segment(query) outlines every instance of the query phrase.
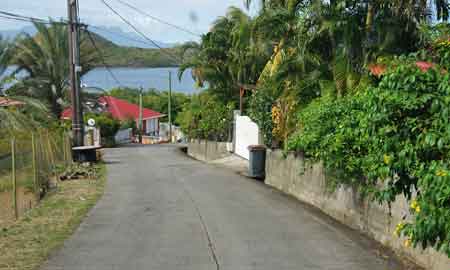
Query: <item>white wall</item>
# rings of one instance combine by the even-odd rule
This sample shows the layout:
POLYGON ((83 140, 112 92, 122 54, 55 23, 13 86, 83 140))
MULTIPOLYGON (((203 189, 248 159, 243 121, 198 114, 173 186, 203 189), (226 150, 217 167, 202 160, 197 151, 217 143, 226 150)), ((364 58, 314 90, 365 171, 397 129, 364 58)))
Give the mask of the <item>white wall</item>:
POLYGON ((248 116, 235 116, 235 153, 240 156, 246 159, 249 159, 249 155, 248 146, 260 144, 260 133, 257 124, 252 121, 248 116))

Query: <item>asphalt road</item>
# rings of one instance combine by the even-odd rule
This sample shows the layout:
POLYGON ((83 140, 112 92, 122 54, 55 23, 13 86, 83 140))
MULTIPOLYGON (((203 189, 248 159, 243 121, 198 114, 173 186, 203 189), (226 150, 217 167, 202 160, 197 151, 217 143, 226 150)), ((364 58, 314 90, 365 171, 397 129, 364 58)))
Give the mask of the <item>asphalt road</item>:
POLYGON ((105 150, 108 170, 108 182, 106 193, 71 239, 67 241, 64 247, 53 255, 43 269, 48 270, 64 269, 69 270, 93 269, 124 270, 142 269, 159 270, 257 270, 318 270, 396 270, 404 268, 394 259, 381 253, 373 242, 355 232, 340 225, 313 209, 258 182, 238 175, 228 170, 199 162, 187 157, 174 147, 163 146, 131 147, 105 150))

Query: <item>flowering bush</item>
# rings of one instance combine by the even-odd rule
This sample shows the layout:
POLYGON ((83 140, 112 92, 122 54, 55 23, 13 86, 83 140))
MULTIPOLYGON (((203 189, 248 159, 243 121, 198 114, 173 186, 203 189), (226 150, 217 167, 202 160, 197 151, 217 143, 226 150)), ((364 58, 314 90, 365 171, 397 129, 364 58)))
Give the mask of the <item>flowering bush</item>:
POLYGON ((393 202, 397 195, 403 194, 411 200, 411 213, 413 217, 411 222, 405 221, 397 226, 397 233, 407 237, 406 246, 434 247, 444 252, 450 257, 450 76, 437 65, 430 67, 424 72, 415 62, 398 64, 394 69, 387 71, 378 87, 369 88, 365 92, 338 100, 323 100, 314 102, 300 114, 301 130, 290 140, 290 149, 304 152, 305 156, 317 160, 323 160, 326 168, 335 173, 334 184, 353 184, 358 186, 361 191, 371 195, 380 202, 393 202))

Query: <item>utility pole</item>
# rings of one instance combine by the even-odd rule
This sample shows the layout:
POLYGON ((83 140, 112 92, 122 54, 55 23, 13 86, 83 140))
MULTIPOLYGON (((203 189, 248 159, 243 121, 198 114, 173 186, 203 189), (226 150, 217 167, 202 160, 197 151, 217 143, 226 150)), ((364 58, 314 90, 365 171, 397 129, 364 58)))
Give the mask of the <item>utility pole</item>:
POLYGON ((72 127, 74 147, 83 146, 84 144, 84 131, 83 114, 81 100, 80 81, 80 77, 79 75, 81 71, 80 60, 79 35, 78 3, 78 0, 68 0, 68 15, 69 23, 68 27, 69 45, 69 69, 72 106, 72 127))
POLYGON ((142 101, 142 95, 143 89, 144 88, 140 87, 139 94, 139 143, 142 143, 143 129, 143 117, 142 106, 143 108, 142 101))
POLYGON ((172 126, 171 103, 172 85, 172 73, 173 72, 169 71, 169 86, 168 103, 168 111, 169 129, 169 140, 172 144, 172 126))

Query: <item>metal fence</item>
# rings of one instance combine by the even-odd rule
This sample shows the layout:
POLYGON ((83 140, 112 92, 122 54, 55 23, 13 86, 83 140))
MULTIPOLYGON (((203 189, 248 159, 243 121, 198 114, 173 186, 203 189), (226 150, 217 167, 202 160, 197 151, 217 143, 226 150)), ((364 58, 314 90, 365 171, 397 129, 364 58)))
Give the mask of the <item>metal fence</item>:
POLYGON ((38 203, 48 190, 51 185, 56 183, 58 172, 62 171, 72 162, 71 147, 71 141, 68 133, 52 132, 45 130, 41 130, 37 132, 25 134, 23 133, 12 136, 4 136, 0 137, 0 224, 5 221, 17 218, 23 213, 38 203))

